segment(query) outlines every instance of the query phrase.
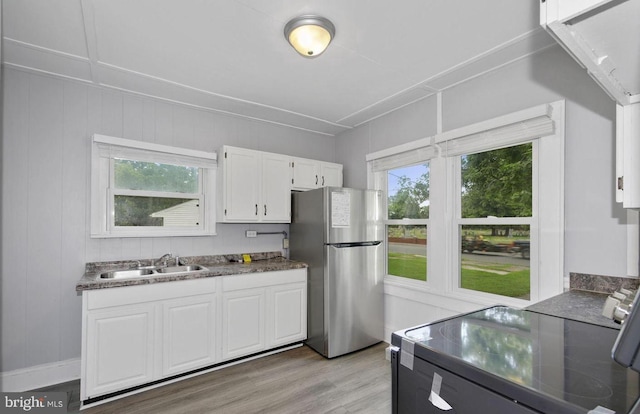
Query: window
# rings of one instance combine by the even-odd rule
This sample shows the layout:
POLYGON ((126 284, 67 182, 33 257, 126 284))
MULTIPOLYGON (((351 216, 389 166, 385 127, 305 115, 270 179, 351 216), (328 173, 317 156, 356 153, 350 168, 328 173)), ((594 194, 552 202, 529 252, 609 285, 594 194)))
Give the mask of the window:
POLYGON ((126 237, 204 235, 215 234, 215 178, 216 154, 171 147, 117 138, 95 135, 92 150, 92 237, 126 237))
POLYGON ((387 261, 388 274, 418 280, 427 281, 427 226, 429 215, 429 162, 417 165, 390 170, 387 173, 387 248, 388 252, 387 261))
POLYGON ((461 288, 528 300, 530 296, 530 232, 532 220, 532 200, 533 192, 532 183, 533 143, 525 143, 520 145, 459 156, 457 161, 460 166, 460 179, 459 203, 461 212, 458 218, 458 230, 460 235, 459 284, 461 288))
POLYGON ((562 250, 563 240, 563 216, 564 102, 542 105, 367 155, 371 187, 387 191, 387 282, 412 289, 410 297, 415 299, 415 287, 425 292, 456 296, 478 303, 501 303, 520 305, 525 301, 536 301, 562 292, 563 284, 562 250))

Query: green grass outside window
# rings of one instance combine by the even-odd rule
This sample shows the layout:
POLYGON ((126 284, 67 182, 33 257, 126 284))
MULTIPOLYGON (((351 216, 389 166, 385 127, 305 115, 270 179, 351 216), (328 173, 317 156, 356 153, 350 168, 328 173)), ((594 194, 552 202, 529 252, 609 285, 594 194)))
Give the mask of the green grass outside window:
MULTIPOLYGON (((528 297, 530 290, 530 270, 528 269, 513 271, 505 275, 501 275, 476 269, 465 269, 463 266, 461 277, 461 288, 485 292, 509 297, 522 298, 528 297)), ((423 281, 427 281, 427 261, 425 257, 407 254, 390 252, 388 256, 388 274, 423 281)), ((488 269, 495 269, 502 266, 493 264, 483 265, 488 269)))

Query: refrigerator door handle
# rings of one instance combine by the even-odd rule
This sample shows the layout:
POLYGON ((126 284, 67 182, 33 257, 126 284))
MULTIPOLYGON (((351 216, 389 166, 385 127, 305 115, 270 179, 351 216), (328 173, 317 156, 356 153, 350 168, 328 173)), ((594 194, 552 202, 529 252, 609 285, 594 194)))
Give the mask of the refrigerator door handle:
POLYGON ((367 242, 362 242, 340 243, 328 243, 325 245, 332 246, 338 248, 364 247, 376 246, 382 243, 382 241, 369 241, 367 242))

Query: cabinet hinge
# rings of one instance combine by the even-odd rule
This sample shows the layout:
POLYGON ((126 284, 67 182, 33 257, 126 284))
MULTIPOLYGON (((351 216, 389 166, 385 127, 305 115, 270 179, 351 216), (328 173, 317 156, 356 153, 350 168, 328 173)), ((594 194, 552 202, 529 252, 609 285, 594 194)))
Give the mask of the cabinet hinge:
POLYGON ((227 153, 225 150, 225 155, 224 156, 226 160, 227 158, 227 153))
POLYGON ((294 168, 294 162, 291 162, 291 167, 294 168))
POLYGON ((624 190, 624 178, 625 177, 621 176, 617 178, 617 186, 618 190, 624 190))
POLYGON ((294 180, 292 177, 291 182, 293 184, 294 184, 294 180))
POLYGON ((226 217, 227 213, 227 209, 224 209, 224 214, 226 217))

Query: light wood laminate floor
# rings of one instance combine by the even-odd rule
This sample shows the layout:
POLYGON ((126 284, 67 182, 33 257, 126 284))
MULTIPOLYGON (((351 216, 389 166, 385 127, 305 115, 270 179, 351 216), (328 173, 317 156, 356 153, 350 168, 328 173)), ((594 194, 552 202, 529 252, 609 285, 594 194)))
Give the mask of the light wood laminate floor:
POLYGON ((244 414, 259 413, 386 413, 391 413, 391 379, 389 362, 385 358, 385 342, 361 351, 329 360, 305 346, 270 356, 233 366, 147 391, 115 401, 83 410, 84 414, 143 414, 240 413, 244 414))

